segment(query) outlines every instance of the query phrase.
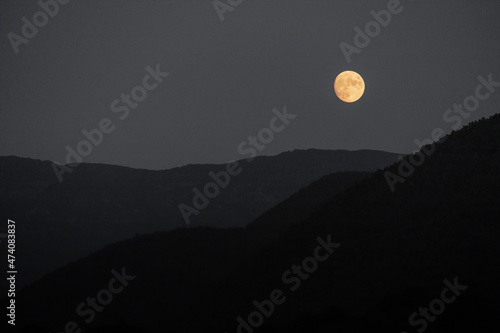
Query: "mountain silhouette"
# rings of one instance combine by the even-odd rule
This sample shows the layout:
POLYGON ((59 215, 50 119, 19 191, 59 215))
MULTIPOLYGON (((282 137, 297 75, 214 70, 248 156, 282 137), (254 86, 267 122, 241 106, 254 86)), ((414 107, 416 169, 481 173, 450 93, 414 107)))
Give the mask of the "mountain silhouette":
POLYGON ((500 114, 474 122, 434 146, 423 147, 422 151, 435 151, 392 193, 385 178, 386 171, 397 175, 401 161, 379 171, 336 193, 328 185, 338 183, 334 176, 324 177, 261 216, 255 223, 244 228, 217 229, 206 227, 159 232, 110 245, 100 251, 57 270, 23 290, 19 295, 19 315, 28 326, 26 332, 43 330, 63 331, 64 325, 72 320, 87 332, 292 332, 329 332, 337 330, 344 332, 388 331, 467 332, 482 331, 495 324, 498 311, 500 248, 500 228, 498 223, 500 178, 500 114), (88 297, 93 297, 109 284, 113 269, 135 277, 89 324, 74 311, 88 297), (298 283, 285 283, 284 273, 313 255, 321 242, 337 244, 333 253, 298 283), (453 302, 431 320, 410 327, 408 316, 443 296, 443 289, 453 283, 458 284, 453 302), (278 288, 287 299, 272 309, 262 306, 278 288), (256 328, 249 327, 249 315, 257 310, 269 313, 256 328), (315 202, 313 212, 309 214, 308 199, 326 197, 326 202, 315 202), (303 209, 310 215, 305 218, 300 214, 303 209))
MULTIPOLYGON (((208 173, 219 173, 226 170, 226 165, 190 165, 162 171, 141 170, 109 165, 81 164, 71 173, 64 175, 63 182, 59 182, 50 162, 14 157, 0 157, 0 198, 10 209, 1 213, 4 220, 11 219, 17 222, 18 254, 22 259, 23 273, 19 275, 18 285, 22 286, 67 263, 90 254, 106 245, 142 234, 169 230, 188 226, 178 206, 182 203, 193 207, 194 188, 203 191, 206 184, 214 181, 208 173)), ((221 189, 218 196, 210 200, 206 208, 189 217, 190 226, 237 227, 244 226, 266 211, 311 182, 329 173, 343 170, 372 171, 387 166, 396 159, 396 154, 370 150, 354 151, 299 150, 270 157, 258 157, 251 161, 239 161, 241 170, 239 174, 232 177, 226 187, 221 189)))

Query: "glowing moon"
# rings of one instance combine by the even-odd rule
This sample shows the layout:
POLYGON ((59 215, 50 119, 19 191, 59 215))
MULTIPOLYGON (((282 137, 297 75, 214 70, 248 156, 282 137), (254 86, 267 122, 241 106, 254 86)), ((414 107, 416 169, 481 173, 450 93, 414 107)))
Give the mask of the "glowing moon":
POLYGON ((344 71, 337 76, 334 83, 334 89, 336 94, 339 99, 347 103, 352 103, 360 99, 364 93, 365 88, 365 84, 363 79, 358 73, 351 71, 344 71))

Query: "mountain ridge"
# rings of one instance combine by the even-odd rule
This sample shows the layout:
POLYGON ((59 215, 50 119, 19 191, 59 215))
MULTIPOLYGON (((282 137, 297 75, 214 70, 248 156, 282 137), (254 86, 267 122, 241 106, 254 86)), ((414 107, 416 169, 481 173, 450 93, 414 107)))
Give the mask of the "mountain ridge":
POLYGON ((457 132, 452 133, 446 141, 436 146, 436 151, 393 195, 383 175, 386 170, 397 171, 398 163, 380 171, 336 194, 306 219, 289 226, 269 243, 257 248, 251 247, 255 237, 241 228, 222 230, 204 227, 140 236, 136 239, 111 245, 108 249, 60 270, 51 276, 39 281, 22 292, 23 313, 29 313, 36 323, 49 327, 56 322, 47 319, 57 313, 58 317, 75 316, 71 308, 85 295, 95 293, 106 281, 111 266, 124 267, 138 276, 134 287, 129 289, 87 329, 92 332, 121 323, 127 327, 140 327, 137 331, 155 329, 171 332, 214 332, 235 331, 238 317, 246 318, 254 309, 253 300, 263 301, 274 288, 284 288, 279 278, 291 265, 299 263, 313 252, 318 237, 328 238, 341 245, 332 258, 322 262, 317 272, 310 276, 295 293, 286 292, 288 300, 257 330, 264 332, 324 332, 334 328, 349 332, 364 332, 368 329, 401 330, 409 328, 408 316, 438 296, 443 287, 443 280, 457 280, 468 287, 435 323, 429 323, 429 332, 467 332, 486 328, 495 323, 496 314, 500 309, 496 300, 500 293, 496 283, 499 277, 500 251, 497 240, 500 235, 500 228, 498 224, 500 177, 496 171, 500 165, 500 114, 487 119, 475 122, 457 132), (54 286, 66 286, 64 306, 59 304, 58 296, 48 293, 54 286), (52 313, 27 310, 36 306, 27 300, 42 299, 52 313), (89 280, 76 291, 70 288, 67 281, 81 281, 82 273, 89 280), (164 314, 176 313, 173 320, 164 314), (468 193, 474 194, 472 203, 468 193))
MULTIPOLYGON (((1 211, 2 218, 15 220, 18 226, 18 239, 28 245, 18 248, 25 261, 24 275, 19 280, 20 285, 30 282, 65 263, 89 254, 111 243, 141 234, 187 227, 178 206, 182 203, 193 207, 194 188, 203 189, 204 185, 213 181, 208 173, 224 171, 226 165, 191 165, 170 170, 154 171, 117 166, 90 164, 81 164, 60 183, 52 170, 52 165, 50 161, 30 160, 16 157, 0 159, 0 198, 9 208, 9 215, 1 211)), ((189 227, 204 225, 219 227, 231 227, 244 226, 258 216, 309 183, 329 173, 344 170, 373 171, 390 163, 395 160, 395 154, 371 151, 312 151, 290 152, 278 157, 258 157, 251 162, 241 160, 242 173, 231 178, 230 184, 197 215, 191 217, 189 227)))

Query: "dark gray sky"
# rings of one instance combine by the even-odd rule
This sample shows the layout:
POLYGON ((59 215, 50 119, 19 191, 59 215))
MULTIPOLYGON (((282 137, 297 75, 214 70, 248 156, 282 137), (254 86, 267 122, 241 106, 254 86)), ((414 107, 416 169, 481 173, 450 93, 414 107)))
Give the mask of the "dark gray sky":
MULTIPOLYGON (((370 11, 387 8, 387 0, 340 1, 328 0, 245 0, 221 21, 209 0, 134 1, 73 1, 61 7, 58 14, 15 54, 7 36, 11 32, 21 35, 22 17, 31 18, 40 8, 36 1, 8 1, 0 3, 1 30, 0 61, 0 155, 12 155, 64 162, 66 144, 74 147, 84 138, 80 131, 97 127, 101 119, 110 118, 117 127, 84 161, 154 169, 162 169, 194 163, 222 163, 243 157, 236 152, 238 144, 270 123, 273 108, 286 106, 289 112, 298 115, 283 132, 279 133, 261 154, 272 155, 288 150, 311 148, 334 149, 375 149, 396 152, 409 152, 415 149, 414 139, 428 138, 433 128, 451 129, 442 119, 444 111, 474 92, 478 76, 491 74, 500 82, 500 2, 496 0, 471 1, 467 0, 401 0, 404 10, 348 64, 338 46, 342 42, 353 44, 355 26, 363 27, 371 20, 370 11), (109 109, 112 102, 142 82, 147 66, 155 67, 156 63, 171 75, 122 121, 109 109), (354 104, 343 103, 334 95, 333 82, 337 74, 345 70, 354 70, 365 78, 366 92, 362 99, 354 104)), ((498 112, 500 90, 482 104, 468 121, 498 112)))

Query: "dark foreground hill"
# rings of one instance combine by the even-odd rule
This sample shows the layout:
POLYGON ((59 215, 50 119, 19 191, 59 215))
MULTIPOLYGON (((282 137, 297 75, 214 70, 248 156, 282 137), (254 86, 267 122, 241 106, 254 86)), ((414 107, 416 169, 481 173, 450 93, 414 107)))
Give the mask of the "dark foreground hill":
MULTIPOLYGON (((58 181, 50 162, 11 157, 0 157, 0 201, 5 206, 1 213, 2 220, 12 219, 17 222, 18 262, 23 273, 19 275, 18 286, 24 285, 65 264, 98 250, 108 244, 142 234, 170 230, 187 225, 178 207, 182 203, 193 207, 194 187, 203 192, 206 184, 215 181, 209 176, 210 172, 218 173, 226 169, 226 165, 192 165, 161 171, 140 170, 108 165, 83 164, 75 168, 73 172, 64 174, 62 183, 58 181)), ((309 183, 329 173, 344 170, 371 171, 387 166, 395 160, 396 154, 374 151, 345 151, 300 150, 269 157, 259 157, 250 162, 240 160, 240 173, 230 178, 229 184, 197 214, 189 216, 190 226, 237 227, 246 225, 261 214, 309 183)))
POLYGON ((328 190, 330 178, 305 189, 310 195, 294 196, 262 217, 275 216, 270 233, 277 233, 261 246, 254 246, 260 235, 252 230, 258 228, 265 234, 265 225, 223 230, 208 228, 183 229, 143 236, 109 246, 103 250, 56 271, 23 291, 18 297, 18 324, 34 324, 28 331, 63 331, 64 325, 76 325, 88 332, 331 332, 335 331, 348 332, 480 332, 496 328, 500 293, 498 282, 500 278, 500 226, 498 222, 500 208, 500 114, 486 120, 482 120, 448 136, 445 141, 436 145, 435 150, 392 194, 384 176, 387 171, 397 174, 399 165, 395 164, 336 195, 307 218, 289 222, 291 210, 303 205, 296 200, 332 195, 328 190), (130 275, 125 287, 110 298, 104 289, 120 286, 112 278, 119 273, 130 275), (99 300, 93 312, 89 309, 93 296, 99 300), (271 307, 269 298, 277 302, 271 307))

